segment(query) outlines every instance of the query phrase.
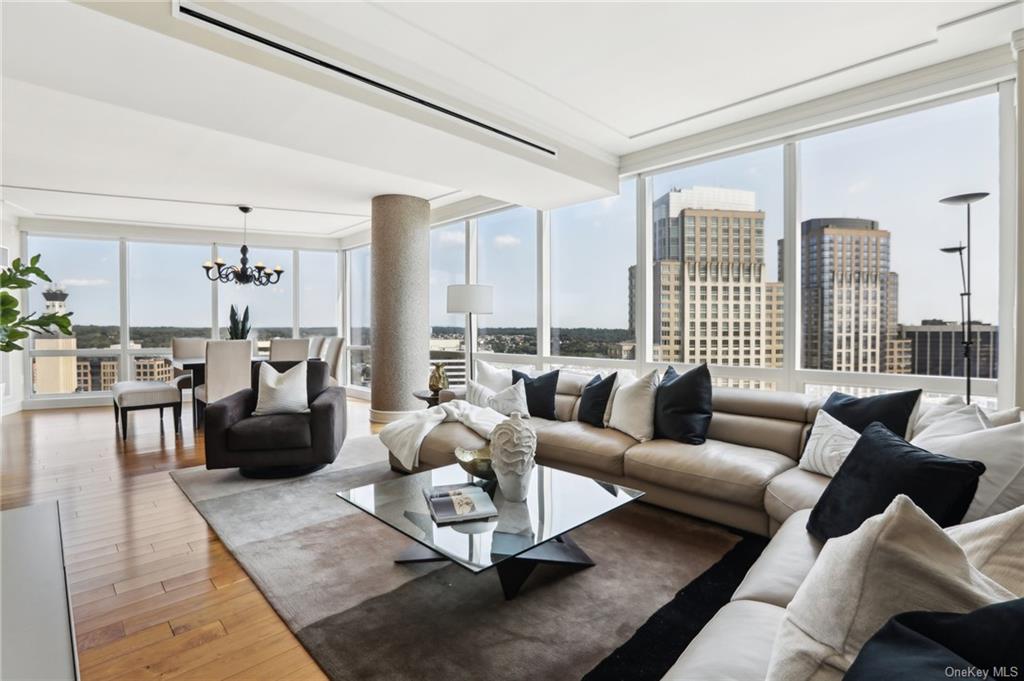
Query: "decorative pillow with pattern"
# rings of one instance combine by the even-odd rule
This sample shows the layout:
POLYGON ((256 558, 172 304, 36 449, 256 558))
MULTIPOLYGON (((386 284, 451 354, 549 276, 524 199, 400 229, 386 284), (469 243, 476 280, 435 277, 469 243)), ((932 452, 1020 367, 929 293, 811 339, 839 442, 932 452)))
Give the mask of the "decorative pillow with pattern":
POLYGON ((834 476, 860 437, 860 433, 847 426, 823 410, 819 410, 798 464, 801 469, 831 477, 834 476))

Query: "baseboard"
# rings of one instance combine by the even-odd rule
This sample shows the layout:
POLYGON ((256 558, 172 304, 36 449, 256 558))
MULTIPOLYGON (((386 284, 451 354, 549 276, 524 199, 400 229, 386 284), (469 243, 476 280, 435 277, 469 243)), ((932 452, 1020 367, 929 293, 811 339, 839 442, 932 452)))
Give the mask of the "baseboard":
POLYGON ((369 411, 369 419, 371 423, 390 423, 416 412, 414 411, 393 411, 379 410, 371 408, 369 411))

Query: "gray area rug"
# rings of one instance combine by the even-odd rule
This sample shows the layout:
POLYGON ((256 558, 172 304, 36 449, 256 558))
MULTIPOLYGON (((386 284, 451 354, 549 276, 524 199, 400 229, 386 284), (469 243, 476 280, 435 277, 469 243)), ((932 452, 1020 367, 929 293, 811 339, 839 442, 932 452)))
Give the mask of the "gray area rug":
POLYGON ((579 679, 632 635, 650 616, 733 547, 740 537, 723 528, 641 503, 629 504, 572 532, 572 537, 598 564, 594 567, 576 571, 557 566, 539 565, 515 600, 505 601, 493 569, 476 575, 449 563, 393 564, 393 559, 411 540, 336 497, 336 491, 398 476, 388 468, 386 451, 375 436, 349 440, 335 464, 304 478, 289 480, 247 480, 233 471, 208 471, 201 467, 175 471, 171 475, 328 676, 336 680, 399 679, 579 679))

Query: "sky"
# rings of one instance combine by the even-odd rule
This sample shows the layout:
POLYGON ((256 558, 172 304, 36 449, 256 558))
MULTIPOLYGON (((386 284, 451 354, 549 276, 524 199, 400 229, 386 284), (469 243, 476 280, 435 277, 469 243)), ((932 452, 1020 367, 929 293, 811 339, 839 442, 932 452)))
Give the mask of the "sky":
MULTIPOLYGON (((959 270, 955 257, 940 253, 938 248, 956 244, 965 234, 963 210, 937 203, 945 195, 987 190, 993 195, 975 205, 973 219, 974 317, 995 323, 998 306, 998 151, 997 98, 994 93, 804 140, 799 145, 801 217, 862 217, 876 220, 891 233, 892 270, 900 274, 900 322, 914 324, 925 318, 959 319, 959 270)), ((628 268, 635 260, 635 180, 626 180, 618 196, 556 210, 551 212, 552 324, 557 327, 587 326, 625 328, 628 314, 628 268)), ((130 245, 130 323, 140 325, 203 325, 209 318, 209 288, 199 264, 211 257, 207 246, 130 245)), ((479 218, 479 282, 495 285, 495 314, 480 322, 482 326, 534 326, 536 318, 536 212, 526 208, 516 208, 479 218)), ((44 253, 42 266, 71 293, 68 303, 79 323, 118 324, 118 249, 117 242, 32 236, 28 251, 44 253)), ((654 200, 673 187, 716 186, 754 190, 758 208, 765 211, 765 255, 769 280, 777 278, 776 241, 782 234, 782 147, 774 147, 656 175, 654 179, 654 200)), ((460 223, 431 231, 430 308, 431 325, 460 325, 462 317, 445 313, 446 286, 463 280, 465 231, 460 223)), ((256 326, 289 326, 294 279, 287 271, 280 285, 262 288, 221 285, 220 316, 225 323, 229 302, 249 303, 256 326)), ((337 271, 332 254, 302 254, 310 260, 300 283, 302 325, 327 326, 336 313, 335 291, 337 271)), ((369 251, 361 248, 352 255, 352 325, 369 324, 369 298, 369 251)), ((291 252, 254 248, 250 260, 292 269, 291 252)), ((221 253, 230 264, 238 261, 237 246, 224 246, 221 253)), ((42 307, 41 288, 31 293, 33 310, 42 307)))

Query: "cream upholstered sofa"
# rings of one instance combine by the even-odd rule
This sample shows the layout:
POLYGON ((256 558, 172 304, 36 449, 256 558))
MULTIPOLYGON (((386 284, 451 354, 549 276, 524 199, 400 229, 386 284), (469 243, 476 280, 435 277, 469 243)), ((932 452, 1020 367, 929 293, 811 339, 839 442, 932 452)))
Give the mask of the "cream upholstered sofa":
POLYGON ((807 508, 790 513, 777 529, 772 539, 747 574, 726 605, 719 610, 690 643, 662 681, 694 681, 698 680, 733 681, 750 681, 766 678, 775 637, 788 605, 807 576, 823 546, 806 531, 806 524, 811 511, 807 508))
MULTIPOLYGON (((818 401, 796 393, 717 388, 713 392, 713 415, 707 441, 699 446, 658 439, 641 443, 616 429, 592 427, 575 419, 582 389, 591 376, 561 372, 556 390, 556 420, 530 418, 538 437, 537 462, 645 491, 643 501, 762 535, 770 535, 795 511, 812 507, 827 484, 828 478, 796 468, 805 436, 818 410, 818 401)), ((419 469, 432 468, 453 463, 455 447, 480 448, 487 442, 460 423, 443 423, 426 437, 420 449, 419 469)), ((442 391, 441 402, 461 396, 455 391, 442 391)), ((395 470, 405 470, 393 456, 390 463, 395 470)))

